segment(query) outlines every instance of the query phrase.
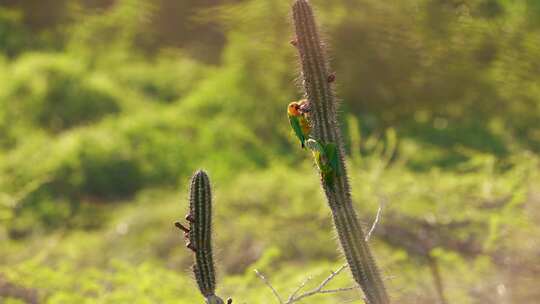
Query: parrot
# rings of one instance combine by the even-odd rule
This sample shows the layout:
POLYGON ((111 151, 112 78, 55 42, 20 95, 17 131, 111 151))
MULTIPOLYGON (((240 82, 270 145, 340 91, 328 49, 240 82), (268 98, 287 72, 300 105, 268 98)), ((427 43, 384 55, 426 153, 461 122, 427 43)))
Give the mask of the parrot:
POLYGON ((327 186, 332 186, 333 182, 333 178, 339 174, 339 163, 337 147, 334 143, 322 144, 311 138, 306 141, 306 146, 311 150, 320 173, 322 179, 327 186))
POLYGON ((298 137, 301 143, 301 147, 305 149, 305 142, 309 135, 311 129, 309 121, 308 122, 309 105, 308 101, 304 99, 304 100, 289 103, 287 109, 287 113, 289 120, 290 124, 294 131, 296 136, 298 137))

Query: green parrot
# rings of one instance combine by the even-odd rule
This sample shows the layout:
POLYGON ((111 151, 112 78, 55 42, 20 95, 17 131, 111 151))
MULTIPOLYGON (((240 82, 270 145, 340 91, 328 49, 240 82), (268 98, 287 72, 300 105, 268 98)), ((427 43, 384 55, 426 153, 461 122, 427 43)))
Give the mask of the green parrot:
POLYGON ((309 106, 307 100, 302 100, 297 102, 292 102, 288 105, 287 112, 290 124, 294 131, 296 136, 298 137, 301 143, 301 147, 305 149, 305 142, 310 134, 311 128, 308 119, 309 106))
POLYGON ((334 143, 322 144, 311 138, 306 141, 306 146, 311 150, 313 155, 315 159, 316 164, 320 172, 322 179, 327 186, 331 186, 333 184, 334 176, 339 175, 340 168, 339 167, 339 161, 337 147, 334 143))

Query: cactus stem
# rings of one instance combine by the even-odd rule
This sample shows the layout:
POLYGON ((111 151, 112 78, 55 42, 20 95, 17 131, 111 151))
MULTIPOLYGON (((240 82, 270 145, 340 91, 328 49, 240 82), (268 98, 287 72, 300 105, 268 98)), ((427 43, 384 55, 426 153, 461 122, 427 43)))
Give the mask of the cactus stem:
POLYGON ((346 170, 343 143, 337 120, 336 109, 338 105, 333 93, 331 83, 335 82, 335 73, 329 73, 329 66, 323 46, 319 36, 311 6, 307 0, 296 0, 293 5, 293 18, 297 40, 297 46, 302 70, 303 86, 304 93, 310 103, 310 119, 312 127, 311 137, 320 147, 313 152, 321 176, 322 186, 332 213, 334 224, 338 233, 340 243, 354 278, 361 287, 367 299, 370 304, 389 304, 389 299, 384 286, 374 259, 367 243, 353 207, 349 183, 346 170), (329 151, 327 147, 331 147, 334 152, 329 151))
POLYGON ((216 284, 215 271, 213 260, 211 236, 212 236, 212 227, 211 223, 212 217, 212 203, 210 181, 205 171, 199 170, 192 177, 189 192, 189 212, 185 218, 189 224, 189 228, 184 226, 182 223, 176 221, 175 226, 184 232, 184 236, 187 240, 186 247, 190 249, 194 254, 195 263, 192 268, 198 286, 201 293, 209 304, 224 304, 224 301, 219 297, 215 295, 216 284))

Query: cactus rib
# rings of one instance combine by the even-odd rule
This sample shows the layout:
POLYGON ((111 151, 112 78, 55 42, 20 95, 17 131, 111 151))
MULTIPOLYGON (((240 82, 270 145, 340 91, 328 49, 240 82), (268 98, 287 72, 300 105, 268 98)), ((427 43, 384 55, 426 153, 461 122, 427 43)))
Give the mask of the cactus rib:
POLYGON ((354 278, 361 287, 369 303, 374 304, 389 304, 389 299, 375 262, 367 243, 353 207, 345 164, 343 144, 338 124, 336 111, 337 103, 332 90, 332 84, 335 79, 334 73, 329 73, 329 65, 317 29, 311 6, 307 0, 296 0, 293 5, 293 18, 296 34, 296 46, 298 50, 302 69, 303 87, 306 96, 312 106, 311 117, 312 131, 311 136, 317 141, 324 145, 335 144, 337 148, 338 170, 339 174, 334 174, 334 183, 321 183, 325 193, 332 212, 334 224, 338 233, 339 239, 354 278))

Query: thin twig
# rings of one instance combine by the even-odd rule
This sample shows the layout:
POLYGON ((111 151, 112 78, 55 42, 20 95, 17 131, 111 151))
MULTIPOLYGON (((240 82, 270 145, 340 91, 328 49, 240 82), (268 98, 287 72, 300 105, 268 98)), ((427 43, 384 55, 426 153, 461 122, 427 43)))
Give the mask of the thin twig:
POLYGON ((322 281, 320 285, 314 289, 303 293, 299 295, 298 294, 306 285, 312 278, 308 277, 305 281, 303 281, 300 285, 288 298, 286 302, 283 301, 281 297, 277 291, 272 285, 268 279, 260 272, 256 269, 254 270, 256 274, 270 289, 280 304, 291 304, 299 301, 304 298, 318 294, 326 294, 335 293, 353 290, 358 287, 353 287, 333 289, 324 289, 328 284, 348 266, 347 264, 340 266, 336 271, 331 271, 331 273, 326 279, 322 281))
POLYGON ((343 288, 331 289, 327 290, 323 290, 319 291, 319 293, 324 294, 329 293, 333 293, 349 291, 357 289, 358 287, 353 286, 351 287, 343 288))
POLYGON ((330 275, 322 282, 318 288, 320 290, 326 286, 331 280, 345 269, 348 265, 346 264, 344 264, 334 272, 333 270, 330 275))
MULTIPOLYGON (((299 301, 307 297, 319 294, 326 294, 344 292, 354 290, 358 288, 354 286, 352 287, 332 289, 324 289, 330 282, 346 268, 348 267, 348 264, 344 264, 335 271, 332 271, 330 275, 326 279, 322 281, 320 285, 314 289, 298 295, 298 294, 307 284, 313 277, 309 277, 300 284, 297 288, 288 298, 286 302, 284 302, 279 294, 266 277, 256 269, 254 270, 257 275, 271 290, 274 295, 278 300, 280 304, 291 304, 299 301)), ((378 224, 379 224, 382 216, 382 211, 386 200, 382 200, 380 204, 374 221, 368 233, 365 238, 366 241, 369 241, 378 224)))
POLYGON ((318 294, 325 294, 341 292, 356 289, 355 287, 332 289, 325 290, 324 288, 339 274, 347 267, 347 264, 343 265, 335 271, 332 271, 330 275, 324 280, 323 280, 319 286, 312 290, 304 293, 298 296, 296 296, 299 290, 303 288, 303 285, 299 288, 290 296, 288 300, 285 304, 291 304, 299 301, 304 298, 318 294))
POLYGON ((376 227, 380 221, 384 204, 384 201, 381 201, 374 221, 370 229, 365 238, 365 240, 367 243, 370 239, 372 234, 376 228, 376 227))
MULTIPOLYGON (((345 264, 341 266, 335 271, 332 271, 328 277, 322 281, 320 285, 314 289, 303 293, 299 295, 298 294, 306 285, 306 284, 313 278, 309 277, 299 285, 297 289, 289 296, 286 302, 283 302, 279 294, 266 278, 257 270, 255 270, 256 273, 271 290, 278 300, 280 304, 291 304, 299 301, 304 298, 318 294, 326 294, 342 292, 349 291, 357 289, 357 287, 352 287, 332 289, 324 289, 332 280, 346 268, 348 267, 348 264, 345 264)), ((380 204, 374 221, 370 229, 365 238, 366 242, 370 241, 371 236, 375 230, 381 219, 383 207, 385 203, 385 200, 382 200, 380 204)))
POLYGON ((318 294, 325 294, 342 292, 357 289, 357 287, 350 287, 348 288, 343 288, 327 290, 320 290, 317 288, 309 292, 304 293, 299 296, 294 298, 289 302, 285 304, 289 304, 297 302, 304 298, 318 294))
POLYGON ((291 303, 291 302, 297 295, 306 285, 312 278, 310 275, 307 279, 302 282, 299 286, 289 297, 287 301, 287 303, 291 303))
POLYGON ((271 290, 274 295, 278 300, 280 304, 284 304, 284 303, 281 297, 274 287, 271 284, 262 273, 261 273, 256 269, 254 270, 257 275, 271 290))

